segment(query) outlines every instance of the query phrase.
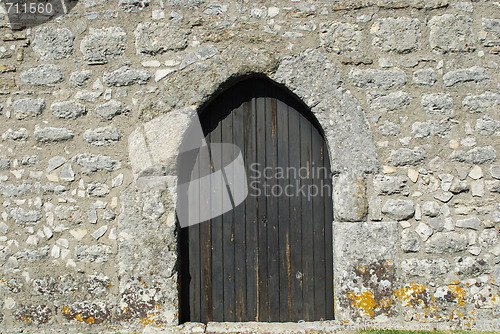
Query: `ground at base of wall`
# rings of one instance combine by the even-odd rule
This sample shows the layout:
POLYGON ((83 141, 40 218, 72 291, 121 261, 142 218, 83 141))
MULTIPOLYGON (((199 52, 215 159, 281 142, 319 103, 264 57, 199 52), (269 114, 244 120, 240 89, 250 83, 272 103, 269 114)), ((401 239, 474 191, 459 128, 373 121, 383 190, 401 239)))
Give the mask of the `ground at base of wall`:
POLYGON ((62 330, 31 330, 17 331, 22 333, 51 334, 61 333, 68 334, 152 334, 185 334, 189 333, 208 334, 276 334, 280 333, 293 334, 325 334, 329 333, 344 334, 480 334, 500 334, 500 321, 494 320, 487 323, 477 323, 471 327, 463 324, 437 323, 420 323, 411 321, 405 322, 378 323, 368 322, 325 321, 294 323, 275 323, 249 322, 237 323, 211 322, 207 324, 195 323, 188 323, 167 328, 145 327, 141 330, 120 329, 116 328, 105 330, 93 331, 75 327, 69 327, 62 330))

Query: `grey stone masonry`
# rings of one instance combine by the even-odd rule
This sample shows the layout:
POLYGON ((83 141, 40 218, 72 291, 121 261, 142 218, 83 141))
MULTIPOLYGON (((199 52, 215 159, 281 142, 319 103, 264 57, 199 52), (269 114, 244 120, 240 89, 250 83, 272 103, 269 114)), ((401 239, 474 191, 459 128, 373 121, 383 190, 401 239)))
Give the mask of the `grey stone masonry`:
MULTIPOLYGON (((294 0, 256 1, 216 0, 87 0, 65 2, 66 13, 28 27, 14 26, 7 5, 0 4, 0 333, 330 333, 363 329, 500 331, 500 94, 499 89, 500 9, 498 1, 476 0, 294 0), (208 145, 217 112, 211 103, 220 103, 251 124, 247 106, 264 109, 267 117, 254 120, 266 123, 269 133, 255 132, 255 140, 271 143, 288 128, 288 139, 263 159, 271 167, 275 156, 284 167, 329 157, 323 174, 330 179, 316 196, 301 201, 315 209, 311 217, 306 211, 289 211, 308 225, 323 215, 332 221, 332 235, 316 234, 309 236, 298 226, 300 238, 333 245, 324 265, 333 266, 333 277, 308 273, 306 266, 318 254, 308 254, 301 241, 279 238, 279 251, 262 267, 290 263, 291 293, 283 283, 273 291, 296 306, 294 286, 307 288, 306 280, 333 280, 334 310, 322 321, 311 321, 305 313, 280 310, 284 322, 263 322, 244 311, 250 304, 236 304, 236 315, 243 314, 242 322, 203 322, 183 313, 186 293, 197 278, 182 273, 191 254, 183 244, 184 231, 177 222, 177 204, 182 206, 178 175, 181 150, 201 118, 208 145), (270 81, 274 89, 249 102, 245 93, 222 102, 222 93, 253 76, 270 81), (300 107, 300 122, 279 113, 274 120, 271 96, 292 96, 276 103, 300 107), (295 152, 296 137, 306 135, 310 122, 324 140, 295 152), (284 145, 288 146, 287 160, 281 159, 284 145), (333 207, 332 212, 323 212, 322 204, 333 207)), ((232 129, 224 122, 221 142, 238 141, 239 131, 249 140, 249 127, 232 129)), ((267 301, 259 295, 271 278, 263 276, 261 285, 245 290, 261 306, 267 301)), ((236 245, 252 236, 248 228, 231 230, 236 245)), ((258 213, 254 220, 259 229, 279 225, 258 213)), ((246 139, 240 148, 246 169, 253 144, 246 139)), ((253 251, 263 262, 267 235, 253 251)), ((244 260, 238 268, 247 275, 254 269, 244 260)), ((246 284, 236 277, 224 277, 228 284, 246 284)), ((222 305, 226 303, 214 294, 207 299, 222 305)), ((230 194, 234 195, 234 182, 227 180, 230 194)), ((325 293, 316 291, 312 294, 317 302, 325 293)), ((291 179, 282 178, 276 184, 286 186, 291 179)), ((279 218, 287 216, 278 205, 279 218)), ((268 209, 274 198, 264 199, 268 209)), ((203 145, 201 135, 194 145, 203 145)))

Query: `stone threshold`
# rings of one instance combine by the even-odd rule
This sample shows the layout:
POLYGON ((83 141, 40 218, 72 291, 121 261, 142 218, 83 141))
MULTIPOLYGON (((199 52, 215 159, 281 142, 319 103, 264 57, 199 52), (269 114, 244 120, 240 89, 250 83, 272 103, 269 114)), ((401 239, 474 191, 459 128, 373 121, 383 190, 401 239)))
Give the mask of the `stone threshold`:
POLYGON ((252 322, 211 322, 207 324, 197 323, 187 323, 175 326, 160 328, 152 326, 146 326, 139 330, 136 326, 128 327, 123 327, 116 325, 92 328, 87 326, 68 326, 64 328, 29 329, 12 328, 8 330, 0 328, 0 334, 14 333, 45 334, 142 334, 230 334, 324 334, 330 333, 345 334, 355 334, 362 330, 372 329, 411 330, 470 330, 494 332, 500 333, 500 319, 481 320, 474 324, 470 325, 464 322, 454 321, 425 323, 421 322, 386 319, 384 322, 372 322, 364 321, 354 322, 337 320, 293 323, 289 322, 280 323, 252 322))
POLYGON ((148 327, 144 328, 142 334, 206 333, 207 334, 252 334, 256 333, 261 334, 276 334, 280 333, 293 334, 317 334, 336 333, 355 334, 358 330, 375 329, 408 330, 425 330, 429 331, 438 330, 473 330, 496 331, 500 330, 500 321, 495 320, 489 321, 483 321, 474 325, 456 322, 430 322, 426 323, 411 321, 364 322, 352 322, 346 321, 335 320, 331 321, 322 321, 293 323, 289 322, 279 323, 253 322, 209 322, 208 324, 194 323, 188 323, 166 329, 148 327))

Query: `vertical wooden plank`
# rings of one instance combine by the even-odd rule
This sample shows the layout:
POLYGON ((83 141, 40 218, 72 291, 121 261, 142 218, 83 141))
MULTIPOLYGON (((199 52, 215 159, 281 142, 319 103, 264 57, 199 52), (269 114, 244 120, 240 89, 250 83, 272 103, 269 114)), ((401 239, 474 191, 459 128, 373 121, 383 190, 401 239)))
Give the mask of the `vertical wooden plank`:
MULTIPOLYGON (((285 174, 278 177, 278 184, 277 191, 270 194, 278 197, 278 233, 279 263, 280 283, 279 288, 280 322, 288 321, 291 317, 289 303, 292 301, 288 298, 291 291, 290 247, 289 222, 289 198, 284 192, 288 185, 289 181, 285 174)), ((289 161, 288 150, 288 108, 284 94, 281 94, 277 100, 277 134, 278 140, 277 144, 278 160, 278 165, 284 172, 288 166, 289 161)))
POLYGON ((314 253, 314 285, 315 289, 314 310, 314 320, 318 320, 325 319, 326 315, 325 263, 325 240, 324 236, 325 232, 324 199, 321 195, 322 188, 321 169, 323 166, 323 139, 316 128, 312 128, 312 161, 315 163, 312 165, 313 173, 313 182, 314 188, 312 188, 311 195, 313 203, 314 253))
POLYGON ((303 292, 302 296, 303 302, 303 319, 309 321, 314 320, 314 259, 312 251, 314 247, 313 238, 313 231, 312 212, 313 208, 311 199, 306 196, 308 192, 311 184, 311 141, 312 136, 311 131, 312 126, 308 120, 301 115, 300 120, 300 136, 301 140, 300 147, 301 152, 300 157, 302 167, 307 169, 307 177, 301 179, 301 185, 303 185, 306 195, 301 198, 302 206, 301 220, 302 228, 302 256, 303 272, 302 283, 303 292))
POLYGON ((200 295, 199 258, 200 254, 199 249, 199 226, 193 226, 189 228, 189 241, 190 247, 189 252, 190 262, 190 299, 189 303, 190 307, 190 319, 195 319, 191 321, 200 321, 200 311, 199 307, 200 301, 200 295))
POLYGON ((269 309, 269 321, 275 322, 280 321, 280 305, 279 301, 280 295, 279 293, 280 289, 279 250, 278 219, 278 198, 271 195, 272 188, 277 185, 277 181, 274 176, 274 172, 277 166, 277 117, 278 115, 276 99, 266 97, 266 167, 272 171, 266 179, 267 204, 268 222, 267 226, 268 244, 268 287, 269 309))
POLYGON ((326 142, 323 140, 324 160, 324 165, 328 174, 325 176, 324 181, 326 185, 326 191, 324 195, 325 221, 325 262, 326 272, 325 276, 326 298, 326 320, 334 319, 334 307, 333 262, 333 235, 332 231, 333 217, 332 182, 331 177, 330 159, 326 142))
MULTIPOLYGON (((215 184, 212 188, 211 203, 212 216, 211 223, 212 236, 211 243, 212 249, 211 253, 212 269, 211 275, 213 304, 212 309, 213 321, 224 321, 224 312, 223 303, 224 299, 223 252, 223 242, 222 238, 223 232, 223 225, 222 216, 217 216, 217 212, 220 207, 222 207, 222 194, 217 190, 218 188, 215 184)), ((222 139, 222 127, 218 118, 218 114, 214 109, 213 119, 217 122, 217 126, 210 134, 210 143, 220 143, 222 139)), ((215 161, 221 154, 219 151, 218 154, 212 154, 212 172, 215 172, 215 166, 220 166, 222 161, 215 161)), ((222 109, 224 106, 220 106, 222 109)))
POLYGON ((301 155, 300 119, 300 115, 298 111, 290 107, 289 110, 289 135, 288 139, 289 147, 289 166, 293 172, 290 176, 290 183, 293 193, 290 199, 290 233, 291 255, 291 293, 289 296, 292 302, 291 308, 292 314, 290 321, 295 321, 303 320, 302 285, 302 277, 303 273, 302 264, 302 234, 301 209, 302 203, 301 196, 298 192, 300 188, 301 155))
MULTIPOLYGON (((243 321, 257 321, 257 292, 259 288, 257 281, 257 250, 258 248, 257 199, 255 195, 250 192, 245 202, 245 221, 246 231, 245 230, 246 243, 246 313, 243 321)), ((253 165, 257 160, 256 151, 256 125, 257 99, 258 93, 256 90, 260 81, 252 80, 251 85, 248 90, 251 95, 247 97, 250 98, 250 102, 244 105, 248 107, 244 110, 245 138, 245 163, 247 167, 247 174, 250 174, 249 166, 253 165)))
MULTIPOLYGON (((201 289, 200 270, 201 272, 200 255, 201 257, 200 248, 200 236, 199 225, 188 226, 189 234, 189 243, 190 287, 190 318, 194 321, 201 321, 200 305, 201 289)), ((199 198, 190 197, 188 199, 190 208, 195 207, 199 210, 199 198)), ((198 179, 199 170, 197 167, 197 163, 195 163, 196 170, 192 170, 191 179, 196 180, 198 179)), ((190 210, 188 214, 191 215, 198 215, 198 210, 190 210)), ((195 216, 193 219, 197 219, 195 216)))
MULTIPOLYGON (((212 310, 211 269, 211 252, 211 220, 199 223, 201 249, 200 247, 201 265, 200 277, 201 287, 200 308, 201 322, 207 322, 212 320, 212 310)), ((209 175, 212 171, 209 153, 207 150, 201 149, 199 157, 199 171, 200 169, 199 177, 209 175)), ((203 196, 208 193, 210 188, 200 191, 200 214, 204 214, 206 211, 211 210, 210 201, 210 196, 203 196)), ((210 182, 202 184, 203 186, 210 187, 210 182)))
MULTIPOLYGON (((234 282, 235 276, 235 267, 234 228, 234 211, 230 210, 222 215, 223 223, 223 237, 223 275, 224 279, 223 283, 224 299, 224 321, 235 321, 235 286, 234 282)), ((233 143, 233 111, 222 120, 222 143, 233 143)), ((232 154, 223 154, 221 166, 225 167, 231 162, 230 159, 232 154)), ((227 197, 223 197, 223 207, 232 204, 224 202, 227 201, 227 197)), ((233 172, 228 169, 225 174, 233 172)), ((232 99, 236 97, 235 96, 228 97, 232 99)), ((227 177, 231 178, 231 174, 227 177)))
POLYGON ((269 282, 268 277, 268 240, 267 227, 268 223, 267 206, 267 200, 263 191, 266 180, 263 173, 266 165, 266 98, 262 96, 257 98, 256 107, 256 144, 257 164, 250 172, 250 178, 249 193, 253 193, 257 196, 258 216, 258 261, 257 265, 258 279, 258 310, 257 321, 270 321, 269 316, 269 309, 268 286, 269 282), (257 182, 252 184, 253 180, 257 182))
MULTIPOLYGON (((246 317, 246 233, 245 202, 233 208, 234 216, 234 276, 235 297, 234 321, 244 321, 246 317)), ((237 97, 245 102, 232 112, 233 132, 232 142, 240 149, 244 157, 246 157, 245 146, 245 138, 246 134, 244 130, 245 125, 244 120, 245 114, 248 110, 249 98, 243 90, 239 90, 237 97)), ((247 88, 248 84, 244 86, 247 88)))

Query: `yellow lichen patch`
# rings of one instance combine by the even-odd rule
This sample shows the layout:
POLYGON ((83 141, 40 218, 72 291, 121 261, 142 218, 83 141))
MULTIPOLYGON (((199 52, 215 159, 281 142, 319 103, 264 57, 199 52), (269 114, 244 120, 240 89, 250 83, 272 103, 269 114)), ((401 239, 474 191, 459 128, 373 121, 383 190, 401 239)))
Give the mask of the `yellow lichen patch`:
POLYGON ((141 317, 139 323, 139 324, 147 326, 152 325, 156 322, 155 321, 152 317, 148 316, 146 317, 141 317))
POLYGON ((130 311, 129 307, 125 307, 127 306, 123 307, 122 306, 122 310, 125 312, 126 312, 130 311))
POLYGON ((449 317, 450 320, 462 318, 465 315, 462 312, 456 309, 455 309, 450 312, 449 317))
POLYGON ((62 310, 63 313, 66 314, 70 314, 71 311, 69 307, 67 306, 65 306, 62 310))
POLYGON ((87 323, 92 324, 95 322, 94 318, 90 317, 86 320, 87 323))
POLYGON ((426 291, 426 287, 423 284, 411 282, 406 286, 400 289, 396 289, 392 294, 402 302, 403 306, 410 306, 412 301, 416 300, 420 304, 425 303, 421 300, 419 300, 417 295, 426 291))
POLYGON ((74 316, 76 320, 80 322, 84 322, 84 319, 83 319, 81 314, 77 314, 74 316))
POLYGON ((460 281, 456 280, 451 280, 450 283, 452 285, 456 285, 460 284, 460 281))
POLYGON ((382 299, 381 299, 379 303, 380 307, 383 308, 387 308, 391 306, 392 306, 393 302, 391 298, 390 297, 386 297, 382 299))
POLYGON ((146 282, 142 281, 141 280, 141 284, 145 287, 147 287, 147 286, 146 282))
POLYGON ((22 319, 27 322, 28 322, 31 320, 27 317, 23 317, 22 319))
POLYGON ((449 290, 454 296, 458 305, 461 306, 465 305, 466 303, 464 299, 466 292, 464 289, 457 285, 449 285, 448 288, 449 290))
POLYGON ((365 273, 367 269, 366 266, 358 266, 358 270, 362 273, 365 273))
POLYGON ((367 291, 365 292, 357 293, 353 292, 349 292, 347 295, 348 298, 352 300, 351 305, 357 309, 361 312, 371 317, 375 316, 374 315, 374 310, 373 310, 376 306, 375 298, 372 292, 367 291))

